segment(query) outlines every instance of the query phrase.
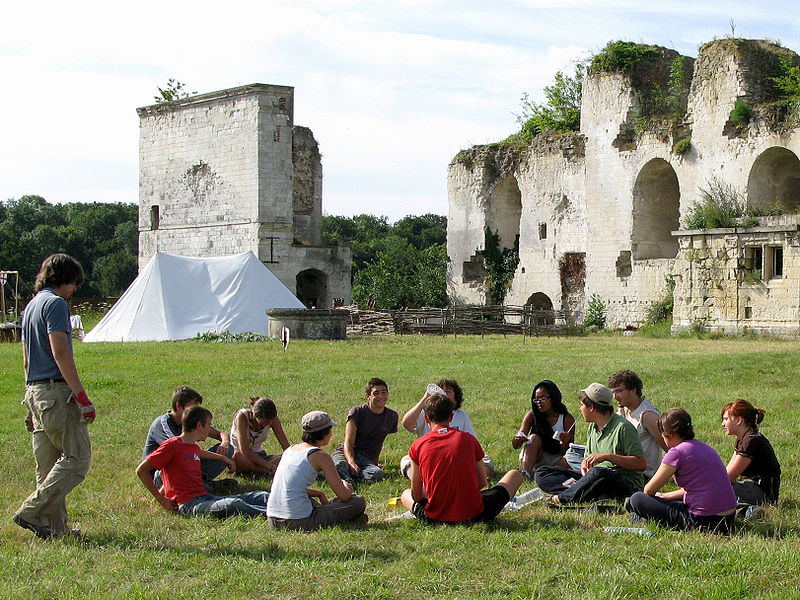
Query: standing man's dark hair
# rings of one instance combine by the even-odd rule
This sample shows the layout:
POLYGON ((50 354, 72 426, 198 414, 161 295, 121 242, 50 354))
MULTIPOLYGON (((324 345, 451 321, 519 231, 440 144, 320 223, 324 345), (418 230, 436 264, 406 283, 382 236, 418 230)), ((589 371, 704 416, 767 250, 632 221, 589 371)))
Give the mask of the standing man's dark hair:
POLYGON ((37 488, 23 503, 12 518, 15 523, 43 539, 76 533, 69 528, 65 499, 68 493, 83 480, 89 468, 91 449, 87 425, 96 418, 95 408, 82 385, 73 357, 70 318, 67 302, 84 279, 83 269, 78 261, 65 254, 54 254, 44 259, 34 285, 37 293, 25 309, 22 321, 22 344, 26 389, 24 401, 28 410, 28 421, 36 466, 37 488))

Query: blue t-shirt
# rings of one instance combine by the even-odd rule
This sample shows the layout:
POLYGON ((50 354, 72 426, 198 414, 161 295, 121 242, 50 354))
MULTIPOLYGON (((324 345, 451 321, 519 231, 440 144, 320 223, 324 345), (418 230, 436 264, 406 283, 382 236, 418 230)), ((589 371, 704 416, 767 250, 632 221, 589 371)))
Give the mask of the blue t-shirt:
POLYGON ((66 333, 70 355, 72 351, 72 343, 69 310, 66 300, 57 295, 53 288, 44 288, 33 298, 24 311, 22 322, 22 341, 26 349, 28 360, 28 370, 26 382, 52 378, 63 378, 54 358, 48 335, 53 332, 62 331, 66 333))

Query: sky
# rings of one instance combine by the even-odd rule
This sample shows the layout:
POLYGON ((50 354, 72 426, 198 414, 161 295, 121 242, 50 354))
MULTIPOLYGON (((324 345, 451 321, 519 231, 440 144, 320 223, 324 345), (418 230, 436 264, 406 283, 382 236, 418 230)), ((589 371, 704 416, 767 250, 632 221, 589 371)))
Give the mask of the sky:
POLYGON ((0 25, 0 200, 36 193, 51 202, 138 202, 138 107, 154 104, 154 96, 170 77, 184 83, 190 92, 203 93, 257 82, 295 87, 295 123, 312 129, 323 157, 323 213, 349 216, 364 213, 386 216, 391 223, 407 215, 447 214, 447 165, 462 148, 501 140, 515 131, 523 93, 540 102, 556 71, 574 72, 574 65, 617 39, 667 46, 694 57, 701 44, 723 37, 768 38, 800 52, 800 0, 736 1, 546 0, 394 0, 276 0, 213 2, 204 1, 72 2, 7 2, 0 25))

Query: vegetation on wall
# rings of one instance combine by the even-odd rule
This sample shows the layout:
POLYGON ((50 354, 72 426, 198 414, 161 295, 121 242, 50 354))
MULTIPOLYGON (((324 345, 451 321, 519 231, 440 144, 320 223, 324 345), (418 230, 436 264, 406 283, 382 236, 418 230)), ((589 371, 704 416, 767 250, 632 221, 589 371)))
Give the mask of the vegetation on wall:
POLYGON ((513 248, 501 247, 499 233, 491 231, 487 226, 485 230, 484 250, 478 252, 484 258, 484 262, 487 273, 487 284, 489 296, 492 302, 497 305, 502 304, 513 280, 514 275, 519 262, 519 235, 516 236, 513 248))
POLYGON ((159 104, 167 104, 188 98, 192 95, 198 94, 196 91, 190 92, 187 91, 185 84, 171 77, 164 88, 158 87, 158 94, 154 98, 155 102, 159 104))
POLYGON ((689 209, 685 221, 685 229, 707 229, 731 227, 737 225, 737 220, 745 216, 746 204, 742 194, 732 185, 714 177, 708 183, 706 188, 701 188, 701 199, 693 204, 689 209))
POLYGON ((585 69, 583 64, 578 63, 572 76, 566 75, 561 71, 556 72, 552 85, 544 87, 544 93, 547 101, 543 104, 532 101, 527 93, 521 98, 521 114, 517 116, 517 120, 521 127, 520 131, 507 138, 503 143, 510 144, 530 144, 535 136, 545 131, 566 132, 579 130, 582 87, 585 69))
POLYGON ((352 255, 352 298, 357 305, 388 309, 408 307, 442 307, 447 305, 446 288, 446 217, 433 214, 404 217, 391 226, 385 217, 362 214, 353 217, 335 216, 324 216, 322 226, 322 242, 327 245, 340 241, 350 243, 352 255))
POLYGON ((745 128, 750 121, 753 111, 752 107, 747 102, 742 99, 737 99, 731 112, 729 118, 729 120, 738 131, 745 128))
POLYGON ((591 58, 589 73, 606 72, 619 72, 631 74, 639 70, 647 63, 655 62, 659 56, 658 51, 650 46, 637 43, 618 40, 608 42, 603 49, 591 58))
POLYGON ((666 289, 666 294, 664 298, 650 307, 648 313, 648 322, 652 324, 658 324, 671 319, 673 314, 674 304, 674 291, 676 283, 674 279, 670 274, 665 277, 666 289))
POLYGON ((80 261, 85 271, 86 280, 75 295, 79 297, 111 297, 120 295, 138 274, 138 208, 135 204, 111 203, 82 203, 50 204, 41 196, 28 195, 0 203, 0 269, 20 271, 20 295, 24 298, 32 296, 35 277, 44 258, 56 252, 66 252, 80 261))

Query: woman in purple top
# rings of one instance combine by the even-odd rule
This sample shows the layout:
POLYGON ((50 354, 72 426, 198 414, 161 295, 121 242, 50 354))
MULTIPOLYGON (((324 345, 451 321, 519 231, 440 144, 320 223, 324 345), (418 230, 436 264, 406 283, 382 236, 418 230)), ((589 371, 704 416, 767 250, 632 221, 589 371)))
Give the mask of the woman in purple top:
POLYGON ((630 499, 630 509, 633 514, 646 519, 651 519, 677 529, 701 528, 724 534, 730 533, 733 529, 737 500, 724 464, 715 450, 706 444, 695 439, 690 415, 685 409, 674 408, 665 412, 658 421, 659 429, 668 449, 659 468, 644 488, 644 492, 636 492, 630 499), (673 477, 680 489, 669 492, 658 491, 673 477))

